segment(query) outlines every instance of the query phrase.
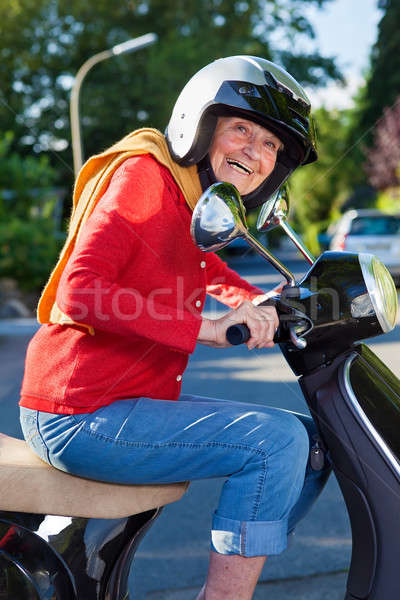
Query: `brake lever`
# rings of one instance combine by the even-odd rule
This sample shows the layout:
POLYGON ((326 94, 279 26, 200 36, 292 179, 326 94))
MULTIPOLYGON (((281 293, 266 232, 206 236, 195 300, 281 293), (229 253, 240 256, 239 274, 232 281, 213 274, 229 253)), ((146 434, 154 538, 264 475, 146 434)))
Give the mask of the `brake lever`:
POLYGON ((303 338, 298 336, 295 331, 294 329, 294 325, 288 327, 289 331, 289 335, 291 343, 297 348, 301 350, 305 348, 307 345, 307 341, 303 338))
POLYGON ((275 306, 279 305, 281 313, 280 320, 286 320, 287 324, 287 329, 289 333, 289 337, 291 342, 297 349, 302 350, 307 347, 307 342, 303 337, 303 335, 309 333, 313 326, 312 321, 297 309, 287 303, 287 299, 291 299, 298 300, 301 296, 301 289, 297 286, 284 286, 279 296, 276 296, 269 299, 275 306), (295 322, 290 323, 295 316, 300 320, 307 320, 310 328, 303 332, 302 336, 298 336, 295 330, 296 324, 295 322))
MULTIPOLYGON (((279 343, 283 341, 282 334, 286 323, 286 330, 289 335, 289 338, 294 347, 300 350, 304 349, 307 345, 307 341, 302 336, 308 333, 312 329, 313 325, 310 319, 298 310, 285 302, 286 298, 281 294, 267 299, 266 301, 260 303, 259 306, 276 306, 280 314, 281 323, 274 337, 274 342, 279 343), (299 321, 304 321, 308 321, 309 327, 301 336, 297 335, 295 328, 299 321)), ((246 324, 237 324, 228 328, 226 336, 230 344, 237 345, 247 342, 250 337, 250 332, 246 324)), ((290 288, 289 294, 294 297, 298 297, 298 288, 290 288)))

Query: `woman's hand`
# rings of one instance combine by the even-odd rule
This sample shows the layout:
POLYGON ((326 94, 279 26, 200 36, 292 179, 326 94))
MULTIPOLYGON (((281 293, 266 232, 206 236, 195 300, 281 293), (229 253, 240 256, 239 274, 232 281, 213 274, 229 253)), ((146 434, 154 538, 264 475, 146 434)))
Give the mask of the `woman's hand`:
POLYGON ((231 346, 226 338, 226 331, 232 325, 244 323, 249 327, 251 336, 246 344, 249 350, 256 348, 271 347, 274 345, 273 338, 279 323, 278 317, 275 308, 270 306, 255 306, 251 301, 244 301, 239 308, 231 311, 219 319, 212 320, 203 318, 202 324, 199 333, 198 342, 207 345, 218 348, 225 348, 231 346))

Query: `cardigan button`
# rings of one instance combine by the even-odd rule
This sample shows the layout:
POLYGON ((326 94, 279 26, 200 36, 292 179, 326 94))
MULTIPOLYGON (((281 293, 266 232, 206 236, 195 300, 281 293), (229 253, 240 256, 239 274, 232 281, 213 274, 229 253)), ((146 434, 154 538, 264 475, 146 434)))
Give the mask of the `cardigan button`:
POLYGON ((203 270, 206 266, 206 260, 205 262, 204 260, 200 262, 200 266, 203 270))
POLYGON ((176 377, 176 381, 179 382, 182 380, 182 375, 179 375, 176 377))
POLYGON ((199 308, 200 306, 201 308, 201 302, 202 301, 198 300, 195 302, 195 306, 199 308))

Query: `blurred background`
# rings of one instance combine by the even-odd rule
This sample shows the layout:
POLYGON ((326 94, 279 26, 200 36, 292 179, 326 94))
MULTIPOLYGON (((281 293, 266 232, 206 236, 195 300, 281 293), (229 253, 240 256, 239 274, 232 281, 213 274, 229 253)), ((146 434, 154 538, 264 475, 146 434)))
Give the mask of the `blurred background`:
MULTIPOLYGON (((164 130, 177 94, 190 76, 213 59, 234 54, 255 54, 278 62, 304 84, 314 106, 321 160, 295 173, 291 181, 292 221, 314 254, 328 247, 341 214, 349 209, 370 208, 396 212, 400 198, 400 4, 398 0, 257 0, 122 0, 118 3, 105 0, 2 0, 0 10, 0 317, 29 316, 64 239, 74 177, 69 109, 71 91, 78 69, 93 55, 149 32, 157 34, 157 42, 134 53, 121 53, 94 66, 86 76, 80 91, 80 120, 85 158, 101 151, 135 128, 148 125, 164 130)), ((272 234, 270 244, 280 242, 272 234)))

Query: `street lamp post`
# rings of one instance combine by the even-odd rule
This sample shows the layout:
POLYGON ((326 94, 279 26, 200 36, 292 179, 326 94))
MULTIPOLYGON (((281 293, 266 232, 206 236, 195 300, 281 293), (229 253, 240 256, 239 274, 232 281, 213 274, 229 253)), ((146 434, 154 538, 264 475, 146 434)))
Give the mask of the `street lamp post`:
POLYGON ((84 78, 92 67, 96 64, 113 56, 128 52, 133 52, 157 42, 157 35, 154 33, 149 33, 142 36, 135 38, 114 46, 110 49, 101 52, 94 55, 84 62, 76 74, 71 92, 70 105, 71 134, 73 159, 75 176, 77 175, 83 163, 83 155, 79 114, 79 95, 81 86, 84 78))

